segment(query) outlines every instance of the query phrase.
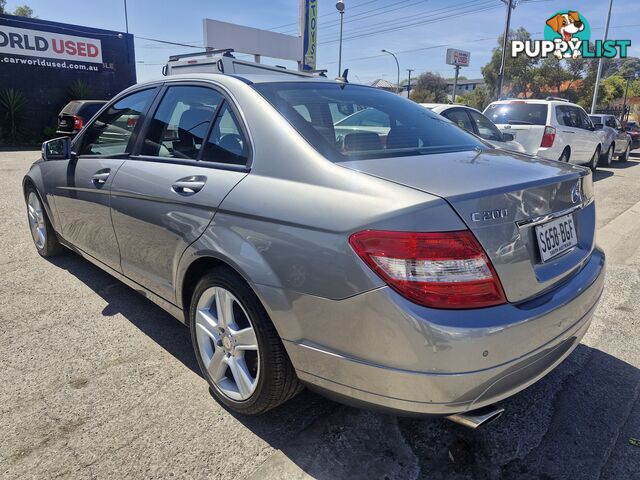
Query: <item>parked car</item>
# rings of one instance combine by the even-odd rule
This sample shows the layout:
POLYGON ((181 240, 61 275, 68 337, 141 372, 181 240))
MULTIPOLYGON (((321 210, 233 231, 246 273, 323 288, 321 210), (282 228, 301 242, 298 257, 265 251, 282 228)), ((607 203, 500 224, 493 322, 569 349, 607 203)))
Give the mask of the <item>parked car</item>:
POLYGON ((549 159, 589 166, 592 170, 596 169, 601 155, 603 151, 600 138, 586 112, 578 105, 559 99, 549 97, 545 100, 525 100, 515 99, 493 102, 484 110, 484 114, 503 132, 511 133, 516 141, 523 145, 527 153, 549 159))
POLYGON ((62 135, 74 136, 81 130, 85 123, 95 115, 108 101, 103 100, 75 100, 68 103, 59 114, 56 133, 62 135))
POLYGON ((28 218, 35 247, 43 258, 58 254, 67 247, 129 285, 191 327, 191 338, 198 363, 216 398, 234 412, 259 415, 293 397, 305 385, 345 402, 403 413, 447 415, 460 422, 494 417, 501 412, 495 403, 518 392, 545 376, 572 352, 586 332, 603 289, 605 256, 595 244, 595 208, 592 175, 588 169, 492 148, 439 115, 393 93, 336 80, 260 75, 192 74, 139 84, 119 94, 71 140, 65 137, 43 143, 43 157, 32 165, 23 182, 28 218), (334 126, 352 105, 375 109, 390 119, 386 138, 366 129, 354 129, 338 140, 334 126))
POLYGON ((503 133, 485 116, 477 110, 464 105, 448 104, 421 103, 421 105, 443 116, 462 128, 471 133, 480 137, 496 147, 514 151, 521 153, 525 153, 524 147, 516 141, 511 133, 503 133))
POLYGON ((631 121, 627 121, 624 126, 625 130, 630 136, 632 141, 631 146, 632 150, 640 148, 640 127, 637 122, 631 121))
POLYGON ((600 137, 603 155, 601 155, 600 164, 607 167, 611 165, 613 157, 617 156, 618 160, 624 162, 628 160, 631 147, 631 136, 626 133, 618 120, 614 115, 605 114, 589 115, 600 137))

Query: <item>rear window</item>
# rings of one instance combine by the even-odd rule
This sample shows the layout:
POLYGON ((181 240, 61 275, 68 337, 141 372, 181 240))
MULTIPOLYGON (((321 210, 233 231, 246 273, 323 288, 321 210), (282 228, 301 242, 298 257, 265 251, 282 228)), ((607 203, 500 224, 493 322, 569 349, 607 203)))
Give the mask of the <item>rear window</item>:
POLYGON ((84 104, 82 108, 80 108, 77 114, 83 117, 84 120, 87 121, 93 117, 104 104, 98 103, 92 103, 90 104, 84 104))
POLYGON ((544 104, 518 103, 511 103, 501 104, 490 104, 483 113, 495 124, 530 125, 546 125, 548 106, 544 104))
POLYGON ((71 115, 75 114, 80 105, 80 102, 76 101, 71 101, 73 102, 70 102, 62 109, 61 114, 67 114, 71 115))
POLYGON ((356 85, 312 82, 256 83, 252 86, 267 99, 298 131, 312 146, 329 159, 335 162, 371 158, 384 158, 408 155, 418 155, 469 150, 488 147, 475 137, 461 130, 449 121, 417 104, 394 94, 373 88, 356 85))

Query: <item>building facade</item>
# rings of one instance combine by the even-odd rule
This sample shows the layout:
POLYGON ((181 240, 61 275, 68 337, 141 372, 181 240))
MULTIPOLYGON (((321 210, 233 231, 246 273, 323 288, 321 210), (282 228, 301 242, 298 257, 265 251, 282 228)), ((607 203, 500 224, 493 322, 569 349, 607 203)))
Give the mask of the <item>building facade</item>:
POLYGON ((18 122, 18 135, 12 135, 10 141, 7 132, 10 128, 14 130, 15 125, 7 125, 7 115, 0 116, 1 144, 19 139, 19 143, 31 143, 43 140, 55 129, 57 115, 66 104, 80 95, 93 99, 107 99, 136 82, 135 60, 133 35, 119 32, 8 15, 0 15, 0 97, 10 95, 21 99, 22 109, 12 122, 18 122))

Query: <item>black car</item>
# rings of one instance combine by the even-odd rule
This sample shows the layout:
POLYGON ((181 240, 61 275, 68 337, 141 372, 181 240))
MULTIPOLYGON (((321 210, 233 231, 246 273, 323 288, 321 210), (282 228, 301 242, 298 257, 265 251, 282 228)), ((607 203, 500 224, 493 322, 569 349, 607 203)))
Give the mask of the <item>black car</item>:
POLYGON ((72 136, 78 133, 82 128, 84 124, 94 116, 107 101, 105 100, 75 100, 68 103, 58 115, 57 134, 68 136, 72 136))

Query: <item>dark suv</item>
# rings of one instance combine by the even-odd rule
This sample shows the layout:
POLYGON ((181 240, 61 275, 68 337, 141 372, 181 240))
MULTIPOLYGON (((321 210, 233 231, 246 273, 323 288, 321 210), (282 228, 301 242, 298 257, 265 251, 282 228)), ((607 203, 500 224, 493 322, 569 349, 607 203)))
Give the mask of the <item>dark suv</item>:
POLYGON ((68 103, 58 115, 57 134, 69 136, 75 135, 81 130, 85 123, 93 117, 107 101, 105 100, 75 100, 68 103))

